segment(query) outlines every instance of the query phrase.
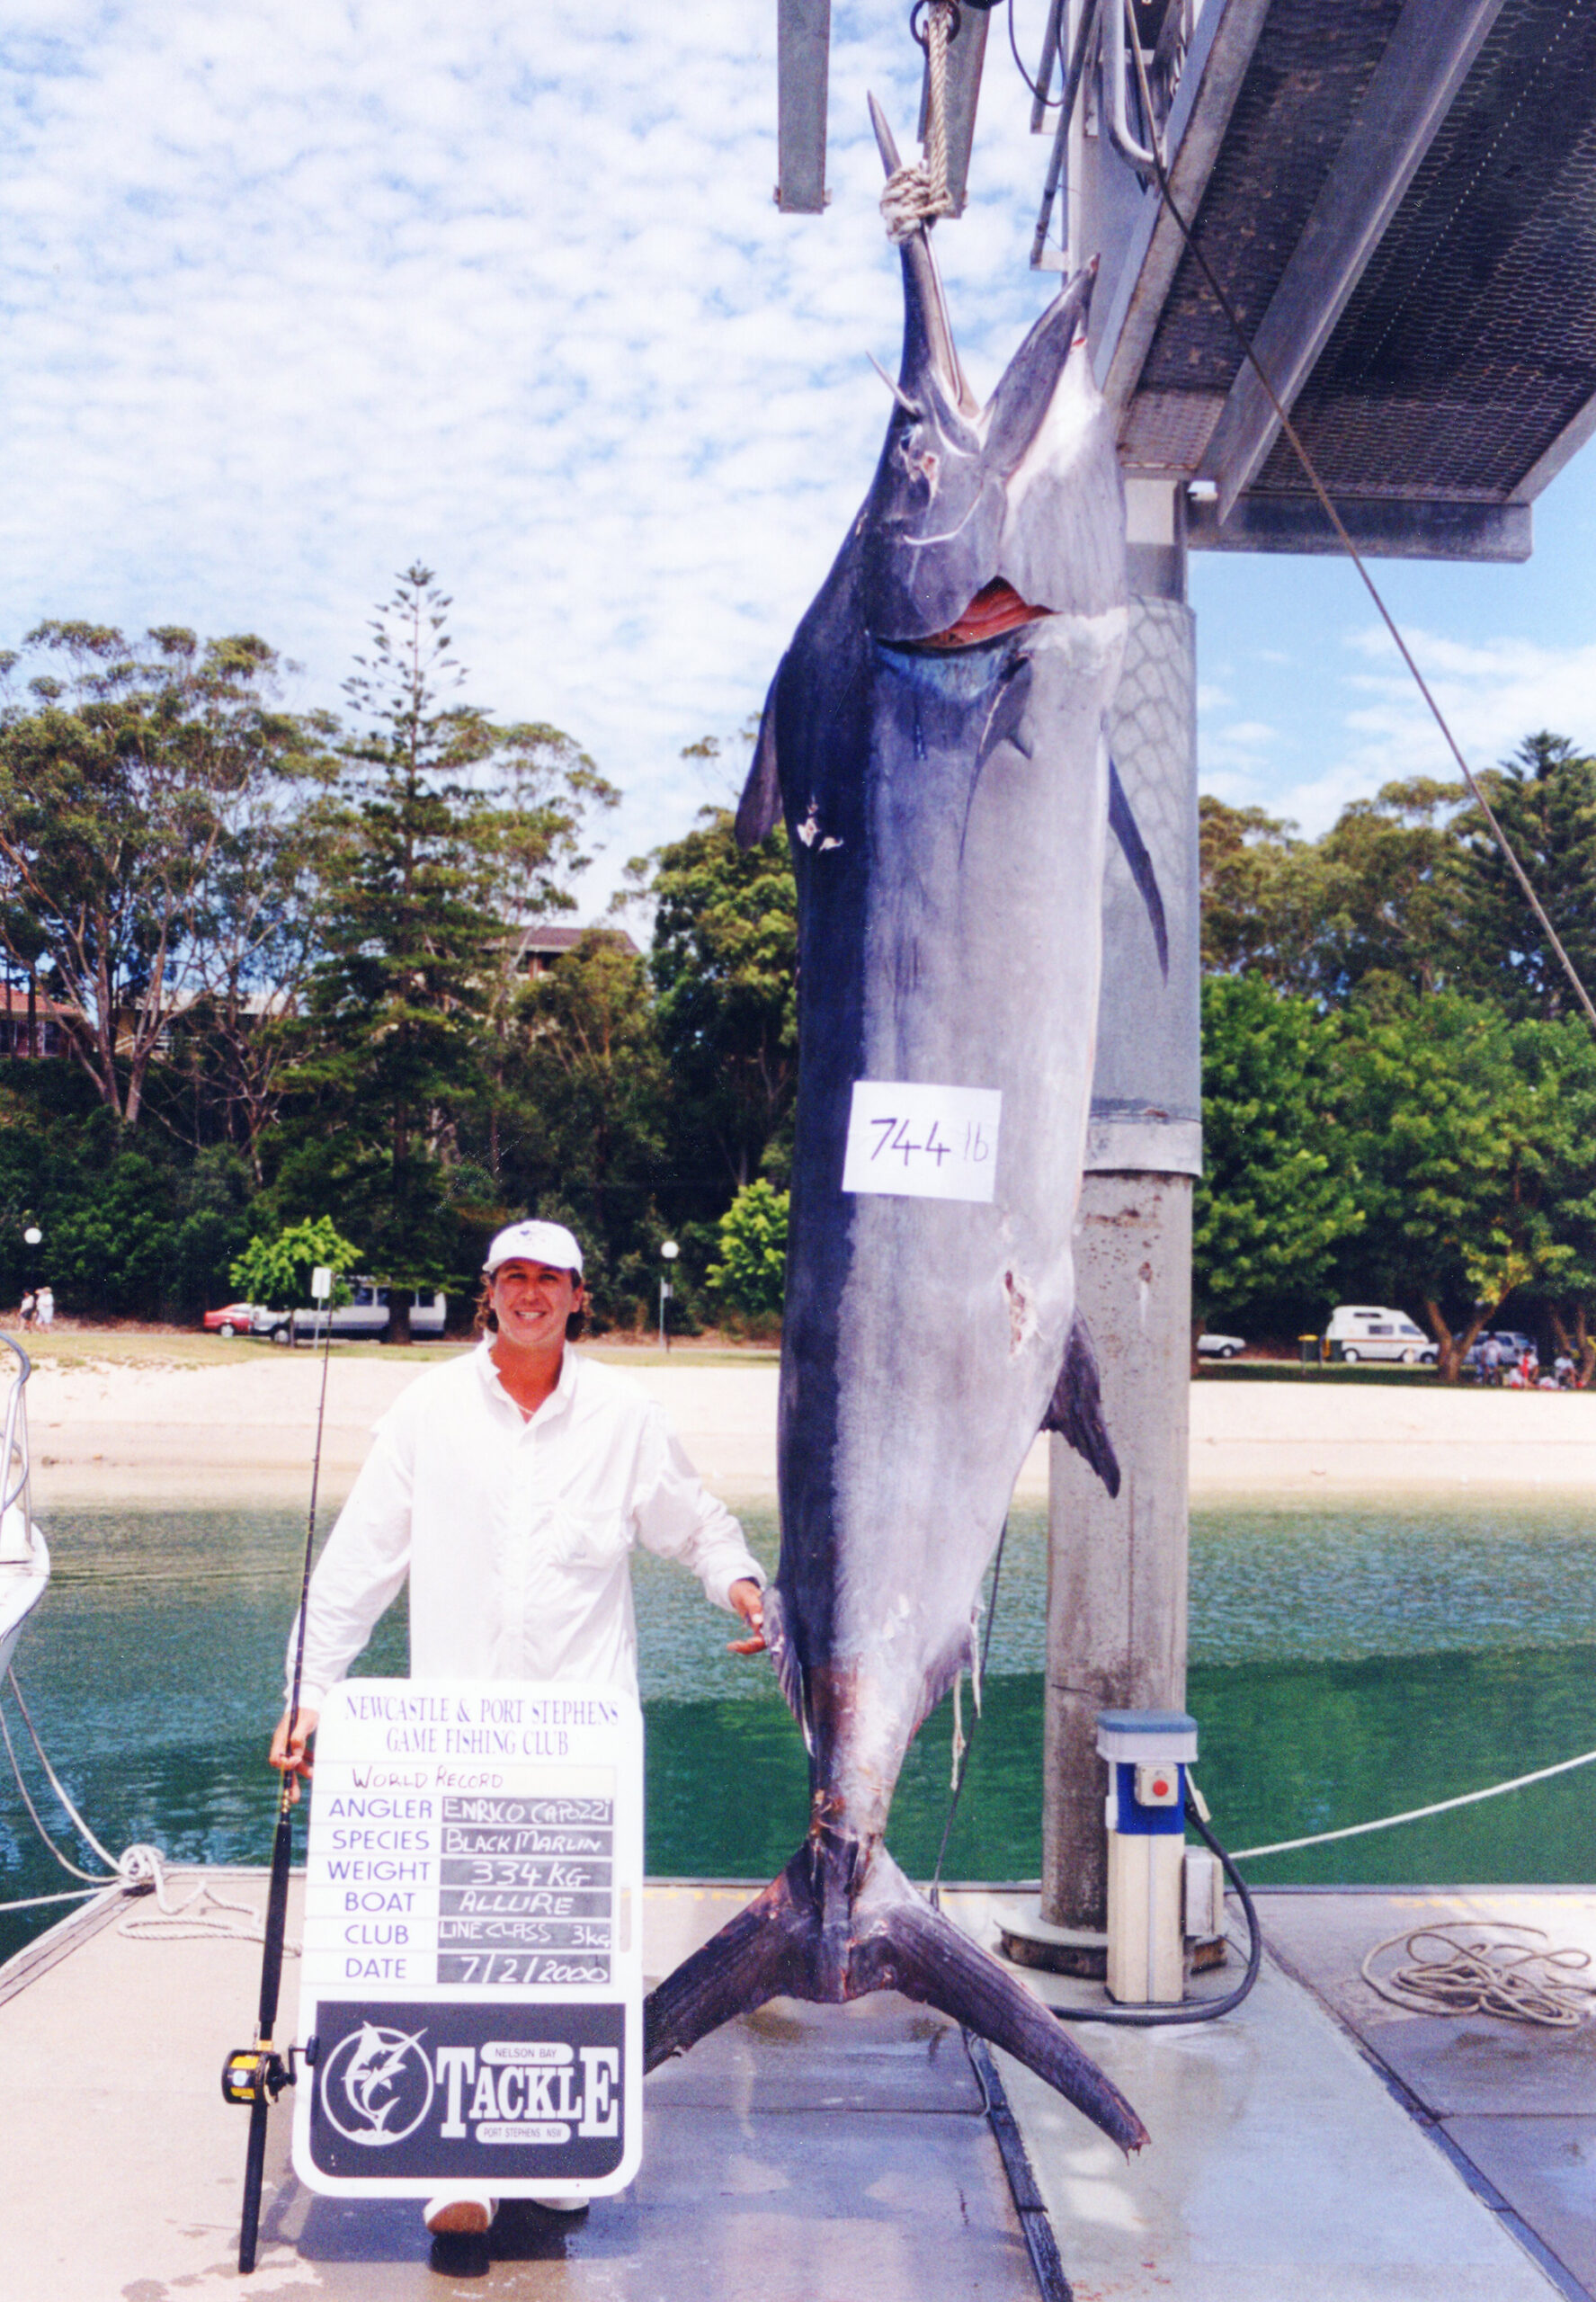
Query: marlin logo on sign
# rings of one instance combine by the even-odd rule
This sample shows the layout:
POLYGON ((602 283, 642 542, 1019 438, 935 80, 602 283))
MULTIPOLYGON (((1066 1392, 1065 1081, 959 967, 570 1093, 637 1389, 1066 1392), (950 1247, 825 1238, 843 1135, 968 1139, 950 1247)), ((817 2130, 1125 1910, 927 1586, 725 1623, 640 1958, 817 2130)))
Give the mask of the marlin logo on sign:
POLYGON ((321 2077, 322 2103, 332 2124, 349 2140, 373 2147, 390 2146, 414 2133, 425 2119, 435 2089, 432 2066, 419 2042, 424 2032, 408 2034, 367 2021, 339 2042, 324 2066, 321 2077))

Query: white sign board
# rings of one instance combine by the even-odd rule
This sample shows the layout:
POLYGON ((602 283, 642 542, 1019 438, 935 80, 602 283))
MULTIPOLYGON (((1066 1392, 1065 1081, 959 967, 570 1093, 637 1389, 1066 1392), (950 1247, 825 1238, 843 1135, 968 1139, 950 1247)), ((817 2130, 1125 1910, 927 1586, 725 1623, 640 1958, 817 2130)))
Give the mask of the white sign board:
POLYGON ((845 1191, 989 1203, 994 1196, 1002 1101, 1000 1091, 921 1084, 858 1081, 853 1086, 842 1188, 845 1191))
POLYGON ((331 2194, 426 2196, 444 2183, 475 2182, 501 2198, 553 2188, 599 2194, 624 2188, 637 2172, 641 2152, 643 1798, 642 1718, 634 1697, 598 1683, 354 1679, 332 1690, 319 1721, 310 1816, 299 2038, 308 2059, 296 2092, 293 2167, 308 2189, 331 2194))

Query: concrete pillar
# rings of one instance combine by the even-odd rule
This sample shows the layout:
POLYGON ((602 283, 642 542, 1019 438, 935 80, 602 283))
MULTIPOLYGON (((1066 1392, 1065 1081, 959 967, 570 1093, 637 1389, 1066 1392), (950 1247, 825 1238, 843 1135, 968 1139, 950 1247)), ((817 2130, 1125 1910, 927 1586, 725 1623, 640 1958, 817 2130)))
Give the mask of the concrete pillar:
POLYGON ((1191 1178, 1184 1173, 1088 1173, 1077 1244, 1077 1285, 1102 1375, 1105 1418, 1121 1463, 1121 1488, 1114 1500, 1062 1440, 1052 1443, 1041 1915, 1055 1926, 1097 1931, 1106 1924, 1105 1768, 1095 1751, 1096 1719, 1102 1709, 1182 1709, 1186 1670, 1188 1375, 1190 1347, 1191 1178))
POLYGON ((1102 1708, 1183 1708, 1185 1696, 1191 1191, 1201 1162, 1194 622, 1185 601, 1183 496, 1173 483, 1132 481, 1128 485, 1133 600, 1125 672, 1110 722, 1110 748, 1158 878, 1169 930, 1170 971, 1164 980, 1141 897, 1112 841, 1105 887, 1103 985, 1089 1151, 1076 1245, 1078 1289, 1102 1375, 1105 1421, 1122 1466, 1117 1500, 1061 1439, 1052 1441, 1048 1665, 1045 1710, 1042 1920, 1056 1928, 1100 1931, 1106 1923, 1105 1771, 1094 1750, 1095 1719, 1102 1708))

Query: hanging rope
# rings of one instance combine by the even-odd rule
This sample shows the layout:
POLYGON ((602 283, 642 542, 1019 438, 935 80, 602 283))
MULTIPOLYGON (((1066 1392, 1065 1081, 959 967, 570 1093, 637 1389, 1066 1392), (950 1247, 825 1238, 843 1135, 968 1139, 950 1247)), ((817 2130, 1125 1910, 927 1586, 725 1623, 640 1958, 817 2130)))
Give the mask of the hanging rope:
POLYGON ((1361 1961, 1362 1976, 1384 2000, 1411 2011, 1452 2016, 1487 2014, 1524 2024, 1559 2029, 1577 2029, 1592 2012, 1596 1984, 1569 1978, 1592 1967, 1591 1955, 1581 1948, 1537 1949, 1548 1941, 1543 1930, 1506 1922, 1489 1922, 1498 1937, 1533 1937, 1534 1942, 1481 1935, 1476 1922, 1461 1921, 1401 1932, 1374 1946, 1361 1961), (1382 1976, 1372 1970, 1381 1954, 1400 1947, 1407 1959, 1382 1976))
POLYGON ((914 38, 924 48, 927 60, 926 127, 921 160, 898 168, 887 180, 879 200, 889 238, 898 244, 940 218, 958 212, 948 185, 947 100, 948 50, 959 28, 960 13, 957 0, 917 0, 910 24, 914 38), (917 22, 923 8, 928 11, 923 34, 917 22))

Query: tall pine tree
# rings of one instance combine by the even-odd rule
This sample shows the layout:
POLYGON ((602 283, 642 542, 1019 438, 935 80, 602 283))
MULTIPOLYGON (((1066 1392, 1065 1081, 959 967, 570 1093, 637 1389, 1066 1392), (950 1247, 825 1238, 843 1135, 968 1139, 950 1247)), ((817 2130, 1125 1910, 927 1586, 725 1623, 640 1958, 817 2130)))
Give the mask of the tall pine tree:
POLYGON ((316 1090, 322 1124, 294 1162, 299 1184, 333 1182, 342 1218, 394 1296, 391 1340, 408 1341, 411 1292, 465 1280, 474 1242, 464 1239, 450 1190, 459 1117, 480 1100, 490 1048, 486 1030, 517 926, 530 912, 568 901, 563 881, 585 861, 579 847, 584 811, 617 796, 577 747, 552 727, 496 726, 481 709, 457 700, 464 680, 446 625, 450 603, 426 567, 410 567, 373 620, 371 643, 344 690, 365 726, 346 754, 345 793, 327 866, 325 957, 313 977, 309 1009, 312 1045, 301 1078, 316 1090))
MULTIPOLYGON (((1484 779, 1494 811, 1575 967, 1588 986, 1596 980, 1596 758, 1578 752, 1567 739, 1544 731, 1524 738, 1512 758, 1484 779)), ((1554 1021, 1577 1010, 1573 989, 1479 810, 1474 807, 1458 822, 1464 846, 1459 872, 1458 950, 1453 979, 1459 987, 1492 1001, 1512 1016, 1554 1021)))

